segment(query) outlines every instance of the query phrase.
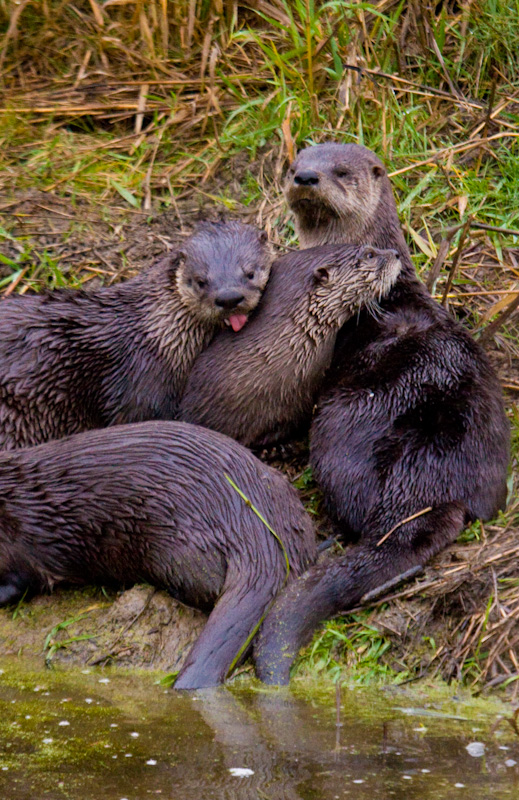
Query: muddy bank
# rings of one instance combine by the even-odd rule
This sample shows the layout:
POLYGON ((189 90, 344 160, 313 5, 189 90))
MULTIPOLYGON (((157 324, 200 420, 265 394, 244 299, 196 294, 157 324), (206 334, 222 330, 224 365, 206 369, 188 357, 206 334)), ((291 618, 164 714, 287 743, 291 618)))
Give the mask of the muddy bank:
POLYGON ((131 589, 117 594, 94 588, 78 590, 57 590, 52 596, 39 596, 14 608, 0 609, 0 652, 4 655, 22 655, 28 658, 36 658, 43 664, 52 662, 88 666, 108 664, 121 667, 137 667, 175 673, 180 669, 190 648, 205 625, 206 617, 203 613, 180 604, 166 593, 147 586, 136 586, 131 589))
MULTIPOLYGON (((506 687, 508 697, 518 693, 515 645, 519 637, 516 533, 504 523, 471 530, 465 535, 470 541, 460 541, 435 558, 419 578, 380 598, 375 604, 326 623, 316 634, 313 644, 303 651, 294 668, 295 684, 309 676, 325 678, 330 683, 340 674, 342 679, 351 683, 364 681, 369 647, 381 647, 369 669, 377 663, 371 679, 380 682, 438 676, 448 680, 462 681, 477 690, 506 687)), ((203 613, 180 604, 164 592, 148 586, 138 586, 118 593, 92 587, 76 590, 58 590, 52 595, 36 597, 17 606, 0 609, 0 653, 36 659, 40 663, 149 669, 167 673, 179 671, 188 652, 207 620, 203 613)), ((312 485, 300 490, 304 500, 318 506, 312 485)), ((322 559, 333 558, 338 550, 337 544, 321 555, 322 559)), ((321 532, 332 531, 323 515, 318 520, 321 532)), ((245 667, 249 675, 254 675, 250 664, 245 667)))

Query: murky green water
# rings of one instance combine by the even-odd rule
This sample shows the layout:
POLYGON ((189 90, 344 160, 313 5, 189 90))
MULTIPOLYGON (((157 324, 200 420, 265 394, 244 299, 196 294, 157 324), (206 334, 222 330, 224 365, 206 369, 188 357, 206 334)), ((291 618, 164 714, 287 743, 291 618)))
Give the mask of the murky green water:
POLYGON ((141 800, 152 797, 192 800, 212 798, 239 800, 285 800, 403 798, 410 800, 465 798, 476 799, 519 797, 519 738, 494 709, 475 708, 454 697, 433 704, 424 693, 412 694, 403 690, 341 692, 341 726, 337 728, 335 700, 331 692, 303 699, 289 692, 242 689, 206 691, 195 695, 178 694, 153 683, 154 677, 140 672, 130 676, 113 671, 30 672, 19 658, 0 662, 0 798, 7 800, 63 800, 141 800), (236 768, 250 772, 240 776, 232 773, 236 768))

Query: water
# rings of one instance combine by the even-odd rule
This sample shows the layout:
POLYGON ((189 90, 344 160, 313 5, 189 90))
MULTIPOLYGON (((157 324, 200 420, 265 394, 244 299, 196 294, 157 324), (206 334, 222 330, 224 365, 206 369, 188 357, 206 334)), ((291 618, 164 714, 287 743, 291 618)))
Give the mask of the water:
POLYGON ((183 800, 222 798, 233 800, 333 800, 342 798, 416 800, 455 798, 481 799, 519 796, 519 739, 505 719, 498 718, 495 708, 475 708, 455 698, 432 704, 425 694, 412 695, 404 690, 342 692, 339 728, 336 724, 336 704, 332 690, 300 698, 290 692, 259 689, 220 689, 193 694, 175 693, 153 683, 150 673, 123 674, 115 671, 29 671, 21 658, 0 661, 0 798, 7 800, 142 800, 153 797, 183 800))

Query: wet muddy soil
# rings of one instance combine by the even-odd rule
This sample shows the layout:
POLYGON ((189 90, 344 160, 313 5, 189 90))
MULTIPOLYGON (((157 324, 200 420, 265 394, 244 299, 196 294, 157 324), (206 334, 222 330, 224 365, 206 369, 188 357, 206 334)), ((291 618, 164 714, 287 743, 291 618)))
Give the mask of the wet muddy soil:
POLYGON ((102 589, 90 588, 79 590, 57 590, 53 595, 36 597, 20 604, 18 608, 0 609, 0 654, 37 658, 40 664, 63 663, 89 666, 110 664, 125 667, 136 666, 168 672, 179 671, 189 650, 205 625, 206 615, 177 602, 166 593, 147 586, 136 586, 124 592, 109 593, 102 589))

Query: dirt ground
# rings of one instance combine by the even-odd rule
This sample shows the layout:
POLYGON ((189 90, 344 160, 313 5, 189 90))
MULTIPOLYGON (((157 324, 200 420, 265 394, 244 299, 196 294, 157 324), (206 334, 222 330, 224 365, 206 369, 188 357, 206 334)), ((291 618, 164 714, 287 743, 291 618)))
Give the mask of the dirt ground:
POLYGON ((177 602, 166 593, 147 586, 136 586, 126 591, 116 594, 103 592, 95 587, 78 590, 60 590, 49 596, 40 596, 22 604, 15 612, 12 608, 0 610, 0 649, 3 655, 18 655, 40 658, 48 664, 55 661, 86 666, 101 665, 133 666, 175 673, 180 669, 189 650, 205 625, 206 616, 177 602))

